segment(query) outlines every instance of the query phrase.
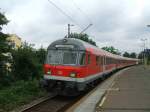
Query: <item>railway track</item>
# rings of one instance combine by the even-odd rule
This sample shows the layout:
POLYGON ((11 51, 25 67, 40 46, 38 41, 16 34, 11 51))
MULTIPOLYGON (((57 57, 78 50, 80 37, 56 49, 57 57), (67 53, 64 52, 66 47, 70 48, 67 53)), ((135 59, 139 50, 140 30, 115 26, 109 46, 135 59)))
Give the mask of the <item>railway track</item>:
MULTIPOLYGON (((94 88, 90 89, 88 92, 84 93, 83 93, 80 95, 76 97, 59 96, 55 94, 50 95, 46 97, 42 98, 37 101, 36 101, 31 104, 29 104, 24 107, 22 108, 24 109, 19 109, 19 111, 12 111, 15 112, 64 112, 74 104, 78 101, 84 96, 90 92, 92 92, 93 89, 103 82, 103 81, 100 80, 99 83, 96 84, 94 88)), ((105 78, 106 80, 108 79, 106 78, 105 78)))
POLYGON ((83 96, 81 95, 77 97, 71 97, 59 96, 55 96, 44 101, 39 103, 39 104, 31 106, 33 107, 27 108, 21 112, 62 112, 66 110, 66 109, 72 105, 83 96))

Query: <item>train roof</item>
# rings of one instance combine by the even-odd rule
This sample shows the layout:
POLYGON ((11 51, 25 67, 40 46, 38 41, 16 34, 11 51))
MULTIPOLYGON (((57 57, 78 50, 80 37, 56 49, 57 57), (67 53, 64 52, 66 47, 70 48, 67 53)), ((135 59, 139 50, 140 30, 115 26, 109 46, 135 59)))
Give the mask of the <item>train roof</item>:
POLYGON ((117 55, 111 53, 101 49, 95 46, 83 41, 79 39, 71 38, 62 38, 64 39, 60 39, 55 41, 48 46, 48 50, 51 49, 55 49, 60 47, 61 49, 62 47, 68 49, 66 48, 71 48, 73 50, 78 50, 85 51, 85 50, 93 53, 98 55, 107 56, 109 57, 118 59, 123 60, 133 60, 137 61, 139 59, 136 59, 124 57, 117 55))

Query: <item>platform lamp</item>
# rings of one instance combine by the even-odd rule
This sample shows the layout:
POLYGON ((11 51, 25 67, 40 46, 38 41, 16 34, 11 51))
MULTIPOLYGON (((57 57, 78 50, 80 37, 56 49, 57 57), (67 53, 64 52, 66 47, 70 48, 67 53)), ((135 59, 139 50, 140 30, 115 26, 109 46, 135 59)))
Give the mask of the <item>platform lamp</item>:
POLYGON ((147 39, 141 39, 141 40, 143 43, 143 54, 142 58, 143 56, 143 62, 145 66, 147 62, 146 61, 146 52, 145 54, 146 47, 146 43, 147 39))
POLYGON ((147 25, 147 27, 150 27, 150 25, 147 25))

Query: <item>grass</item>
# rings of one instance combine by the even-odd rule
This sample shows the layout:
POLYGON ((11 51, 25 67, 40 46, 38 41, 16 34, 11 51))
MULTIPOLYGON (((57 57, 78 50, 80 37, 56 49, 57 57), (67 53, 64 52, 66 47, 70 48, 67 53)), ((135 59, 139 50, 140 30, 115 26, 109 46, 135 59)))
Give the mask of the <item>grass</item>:
POLYGON ((11 110, 20 106, 28 103, 31 102, 31 101, 36 99, 45 95, 46 93, 46 92, 42 90, 44 89, 39 88, 39 85, 37 80, 33 80, 35 81, 19 81, 13 84, 9 87, 5 88, 1 90, 0 91, 0 112, 3 111, 1 112, 6 112, 11 110))

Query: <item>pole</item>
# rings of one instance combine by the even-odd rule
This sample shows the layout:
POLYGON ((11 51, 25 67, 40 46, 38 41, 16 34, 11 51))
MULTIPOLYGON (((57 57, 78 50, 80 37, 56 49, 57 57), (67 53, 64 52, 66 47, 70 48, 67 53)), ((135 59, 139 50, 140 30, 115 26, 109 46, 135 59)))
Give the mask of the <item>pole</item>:
POLYGON ((68 39, 70 35, 70 24, 68 24, 68 39))
POLYGON ((146 61, 146 52, 145 54, 146 46, 146 40, 148 39, 141 39, 142 42, 143 40, 143 62, 146 67, 147 62, 146 61))
POLYGON ((69 39, 70 35, 70 31, 71 33, 70 28, 71 26, 75 26, 72 24, 68 24, 68 36, 67 36, 69 39))

